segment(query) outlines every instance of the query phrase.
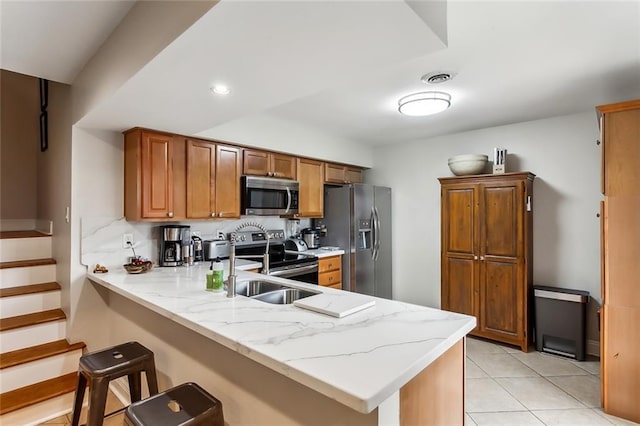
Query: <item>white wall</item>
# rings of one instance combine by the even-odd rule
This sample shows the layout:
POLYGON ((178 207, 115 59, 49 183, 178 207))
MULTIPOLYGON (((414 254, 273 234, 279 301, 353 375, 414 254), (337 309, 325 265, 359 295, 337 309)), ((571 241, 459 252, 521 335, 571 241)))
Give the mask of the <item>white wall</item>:
MULTIPOLYGON (((447 166, 447 159, 453 155, 469 153, 483 153, 492 158, 493 148, 499 146, 508 149, 507 171, 530 171, 537 175, 534 184, 534 284, 588 290, 595 299, 600 300, 600 266, 599 219, 595 216, 599 209, 600 191, 600 152, 595 143, 598 133, 595 110, 582 113, 438 137, 405 144, 379 147, 374 150, 374 167, 366 176, 367 182, 392 186, 393 219, 394 273, 394 299, 435 307, 440 306, 440 187, 437 178, 452 175, 447 166)), ((592 326, 590 336, 597 340, 597 335, 592 326)))
POLYGON ((339 162, 368 167, 372 165, 372 153, 369 146, 364 146, 353 141, 333 135, 325 129, 320 129, 286 120, 267 114, 263 114, 233 121, 199 133, 198 136, 277 151, 285 152, 317 159, 339 162))

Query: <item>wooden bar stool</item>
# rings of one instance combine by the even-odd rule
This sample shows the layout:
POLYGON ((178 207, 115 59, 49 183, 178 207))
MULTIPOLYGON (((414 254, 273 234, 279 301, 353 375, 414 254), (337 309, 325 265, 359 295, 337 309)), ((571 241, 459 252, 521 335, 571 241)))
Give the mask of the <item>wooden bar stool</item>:
POLYGON ((79 363, 77 387, 75 393, 72 426, 78 426, 87 382, 89 383, 89 406, 87 420, 87 426, 99 426, 103 424, 104 413, 109 384, 111 380, 127 375, 132 402, 141 401, 141 372, 145 372, 150 395, 156 395, 158 391, 157 380, 153 352, 137 342, 129 342, 102 350, 86 354, 81 357, 79 363))
POLYGON ((194 426, 198 425, 217 426, 224 426, 222 403, 203 389, 199 385, 190 382, 180 385, 161 393, 130 405, 125 411, 125 426, 174 426, 185 425, 194 426))

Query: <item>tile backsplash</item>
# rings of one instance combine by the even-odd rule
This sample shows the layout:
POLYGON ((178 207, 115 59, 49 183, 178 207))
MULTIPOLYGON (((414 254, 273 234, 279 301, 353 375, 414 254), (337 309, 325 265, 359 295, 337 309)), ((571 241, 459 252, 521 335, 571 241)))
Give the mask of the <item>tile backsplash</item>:
MULTIPOLYGON (((81 263, 92 268, 98 263, 110 267, 116 267, 127 263, 129 257, 133 256, 133 250, 123 247, 123 234, 129 234, 133 235, 134 249, 137 255, 150 259, 157 264, 159 256, 159 228, 164 223, 128 222, 122 217, 82 217, 81 222, 81 263)), ((179 224, 190 226, 191 232, 199 232, 203 240, 216 239, 219 231, 225 234, 233 231, 236 227, 245 222, 250 221, 258 222, 268 229, 282 229, 287 230, 287 220, 277 217, 255 216, 247 216, 240 219, 217 221, 181 222, 179 224)), ((300 219, 300 230, 310 226, 310 219, 300 219)))

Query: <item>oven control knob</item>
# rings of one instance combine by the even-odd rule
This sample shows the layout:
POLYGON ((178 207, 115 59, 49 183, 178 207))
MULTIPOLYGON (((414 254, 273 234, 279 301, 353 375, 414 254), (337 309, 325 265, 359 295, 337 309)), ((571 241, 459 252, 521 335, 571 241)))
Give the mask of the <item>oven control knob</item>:
POLYGON ((279 232, 277 237, 280 238, 284 238, 284 234, 283 232, 279 232))
POLYGON ((246 240, 246 236, 244 235, 241 236, 241 241, 245 241, 246 240))

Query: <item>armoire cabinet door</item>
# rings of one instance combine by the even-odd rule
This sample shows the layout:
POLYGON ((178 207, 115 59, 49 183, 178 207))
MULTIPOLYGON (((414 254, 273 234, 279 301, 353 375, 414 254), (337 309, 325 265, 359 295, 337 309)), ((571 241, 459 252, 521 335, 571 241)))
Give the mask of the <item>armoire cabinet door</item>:
POLYGON ((441 300, 442 309, 476 316, 477 310, 477 262, 478 256, 476 252, 477 228, 477 220, 478 188, 474 185, 469 186, 453 186, 442 189, 443 249, 442 274, 443 278, 441 300))
POLYGON ((519 258, 523 250, 523 214, 524 204, 522 182, 512 182, 493 185, 482 185, 481 221, 480 268, 481 306, 479 327, 481 332, 501 334, 516 338, 521 335, 523 327, 523 291, 521 283, 523 282, 519 266, 519 258))

